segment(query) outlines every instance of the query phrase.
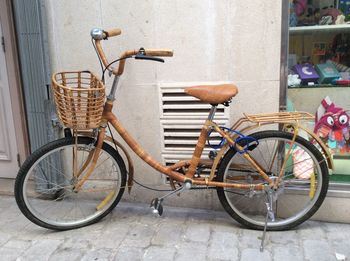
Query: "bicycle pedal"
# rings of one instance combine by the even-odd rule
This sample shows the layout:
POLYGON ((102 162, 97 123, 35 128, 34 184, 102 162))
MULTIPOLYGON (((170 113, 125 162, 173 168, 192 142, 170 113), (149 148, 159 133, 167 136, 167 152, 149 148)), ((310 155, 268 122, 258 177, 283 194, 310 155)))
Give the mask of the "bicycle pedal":
POLYGON ((152 213, 157 214, 160 216, 163 214, 163 207, 161 202, 163 201, 158 198, 154 198, 151 202, 150 206, 153 210, 152 209, 152 213))

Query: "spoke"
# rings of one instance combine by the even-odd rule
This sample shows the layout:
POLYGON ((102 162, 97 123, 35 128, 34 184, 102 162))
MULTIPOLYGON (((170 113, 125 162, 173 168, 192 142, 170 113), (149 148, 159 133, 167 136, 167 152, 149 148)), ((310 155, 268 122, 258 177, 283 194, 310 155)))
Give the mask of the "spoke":
POLYGON ((35 191, 39 193, 44 193, 49 194, 46 192, 56 192, 57 190, 62 188, 61 186, 58 186, 54 187, 50 189, 43 189, 45 188, 38 190, 35 191))
POLYGON ((74 205, 73 203, 71 208, 68 209, 70 210, 66 212, 66 213, 61 219, 65 220, 65 219, 68 215, 73 213, 72 210, 74 210, 74 205))
POLYGON ((75 200, 76 206, 78 206, 78 208, 80 211, 83 217, 84 217, 88 216, 86 215, 81 207, 81 203, 78 204, 77 200, 76 202, 75 200))
MULTIPOLYGON (((268 171, 271 172, 272 164, 272 159, 275 157, 273 157, 269 160, 268 167, 268 171)), ((272 155, 270 149, 269 145, 268 147, 267 145, 267 150, 269 155, 272 155)), ((275 145, 273 146, 274 148, 272 151, 274 152, 275 150, 275 145)), ((276 140, 275 143, 276 145, 276 140)))
MULTIPOLYGON (((269 166, 269 170, 267 171, 271 172, 272 170, 273 165, 275 161, 275 158, 278 154, 278 142, 276 139, 273 146, 273 154, 274 156, 270 159, 269 166)), ((269 146, 267 146, 268 148, 268 152, 269 150, 269 146)))
POLYGON ((293 164, 289 165, 286 167, 284 168, 287 169, 295 165, 302 163, 306 161, 312 161, 312 164, 315 164, 311 157, 308 158, 297 162, 294 162, 293 160, 293 164))
POLYGON ((69 187, 71 187, 71 185, 64 185, 64 184, 62 185, 55 183, 49 181, 40 177, 35 177, 36 180, 42 180, 45 182, 43 183, 38 183, 41 184, 45 184, 45 185, 47 184, 52 185, 56 188, 59 188, 63 189, 69 187))
MULTIPOLYGON (((308 169, 304 170, 304 172, 308 172, 309 170, 314 169, 314 163, 313 166, 309 167, 308 169)), ((289 176, 292 175, 294 175, 294 172, 293 174, 289 174, 289 176)), ((295 165, 294 163, 293 165, 295 165)), ((308 160, 309 160, 309 159, 308 158, 308 160)))
MULTIPOLYGON (((58 173, 65 177, 65 178, 69 180, 70 178, 64 174, 64 173, 57 169, 54 165, 49 162, 47 162, 53 169, 57 171, 57 173, 58 173)), ((45 159, 43 160, 48 161, 48 159, 45 159)))
POLYGON ((67 195, 72 194, 72 192, 67 190, 63 190, 65 191, 63 193, 59 193, 61 194, 55 199, 53 201, 57 202, 58 200, 59 202, 64 200, 65 199, 67 195))
MULTIPOLYGON (((94 174, 96 170, 103 165, 104 165, 104 164, 107 160, 111 158, 112 157, 108 157, 105 159, 97 165, 95 167, 89 178, 90 178, 91 181, 91 177, 94 176, 93 172, 94 174)), ((98 177, 98 173, 96 176, 98 177)), ((84 184, 86 182, 85 180, 84 184)), ((99 157, 100 159, 100 156, 99 157)))
POLYGON ((261 151, 260 146, 257 146, 259 153, 260 154, 262 159, 266 165, 264 166, 268 167, 269 166, 266 161, 264 157, 262 152, 261 151))
MULTIPOLYGON (((262 195, 258 194, 254 196, 252 197, 254 198, 249 198, 249 196, 247 196, 249 192, 248 192, 243 196, 239 197, 239 199, 234 201, 233 206, 234 204, 236 208, 238 203, 239 204, 241 201, 246 200, 252 200, 255 202, 253 203, 257 203, 260 205, 262 203, 258 203, 258 199, 260 202, 261 200, 261 196, 262 195)), ((239 212, 244 213, 244 210, 250 209, 251 208, 250 204, 245 203, 243 208, 241 208, 240 207, 239 212)))
POLYGON ((104 162, 111 158, 112 157, 108 157, 100 163, 95 167, 95 170, 99 168, 104 162))

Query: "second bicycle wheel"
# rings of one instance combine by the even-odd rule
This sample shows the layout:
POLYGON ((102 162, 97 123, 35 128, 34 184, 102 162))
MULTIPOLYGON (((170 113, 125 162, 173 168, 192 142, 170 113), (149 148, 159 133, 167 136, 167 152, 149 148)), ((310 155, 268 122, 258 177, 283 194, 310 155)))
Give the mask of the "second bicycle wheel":
POLYGON ((88 167, 86 162, 90 162, 94 149, 94 139, 85 137, 79 137, 76 145, 74 138, 64 138, 50 143, 42 147, 33 153, 26 161, 21 168, 18 174, 15 185, 15 195, 18 206, 24 215, 30 220, 40 226, 51 229, 60 230, 64 230, 76 228, 88 225, 96 222, 108 214, 118 203, 122 196, 126 182, 126 170, 122 159, 115 149, 104 142, 95 168, 92 173, 84 183, 80 189, 74 190, 75 184, 85 176, 88 167), (80 175, 73 175, 73 173, 83 169, 86 164, 85 171, 80 175), (73 157, 77 160, 73 162, 73 157))
MULTIPOLYGON (((293 134, 279 131, 263 131, 249 135, 257 141, 250 139, 245 142, 242 140, 240 145, 248 149, 249 153, 265 171, 271 179, 276 179, 282 172, 282 178, 277 189, 272 192, 272 209, 275 220, 268 219, 267 230, 285 230, 290 229, 300 224, 312 216, 318 209, 322 203, 327 193, 329 177, 327 165, 322 155, 318 149, 309 142, 299 136, 293 143, 293 134)), ((218 198, 226 211, 236 220, 243 225, 250 228, 262 230, 264 227, 267 210, 266 204, 267 200, 267 195, 266 191, 250 189, 217 188, 218 198)), ((241 154, 232 147, 225 155, 218 170, 217 180, 223 182, 239 184, 268 184, 241 154)))

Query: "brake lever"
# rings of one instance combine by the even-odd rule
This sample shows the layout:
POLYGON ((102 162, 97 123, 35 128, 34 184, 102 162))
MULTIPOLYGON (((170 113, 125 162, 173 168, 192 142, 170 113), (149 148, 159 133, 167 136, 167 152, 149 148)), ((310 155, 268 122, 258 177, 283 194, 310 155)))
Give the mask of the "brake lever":
POLYGON ((150 60, 158 62, 160 62, 164 63, 164 59, 158 57, 148 56, 141 53, 139 53, 135 55, 135 59, 144 60, 150 60))

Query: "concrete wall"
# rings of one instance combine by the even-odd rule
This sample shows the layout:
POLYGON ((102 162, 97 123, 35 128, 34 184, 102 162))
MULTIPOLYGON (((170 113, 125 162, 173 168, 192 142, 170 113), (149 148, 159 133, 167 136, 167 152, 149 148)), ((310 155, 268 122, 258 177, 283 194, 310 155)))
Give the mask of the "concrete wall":
MULTIPOLYGON (((108 40, 104 44, 108 58, 116 58, 123 50, 142 47, 149 48, 172 48, 175 52, 175 56, 166 60, 165 64, 129 61, 122 79, 116 103, 118 107, 115 112, 130 132, 157 160, 161 160, 160 148, 159 99, 157 84, 161 82, 172 83, 176 82, 227 81, 233 82, 239 87, 239 94, 231 105, 232 121, 240 117, 243 112, 255 113, 277 111, 279 103, 279 85, 281 18, 281 1, 269 0, 264 1, 256 0, 249 1, 229 0, 218 1, 210 0, 168 0, 164 1, 158 0, 150 1, 92 0, 80 1, 62 0, 58 1, 47 0, 52 71, 88 69, 99 72, 99 65, 90 40, 89 30, 94 27, 110 28, 119 27, 123 32, 121 36, 108 40)), ((168 204, 184 205, 194 207, 218 207, 216 193, 208 191, 198 193, 190 192, 183 195, 186 202, 177 198, 169 199, 168 204)), ((165 182, 158 173, 134 157, 136 166, 136 179, 152 186, 160 186, 165 182)), ((143 201, 147 202, 160 193, 150 192, 135 186, 133 193, 125 198, 129 200, 143 201)))

